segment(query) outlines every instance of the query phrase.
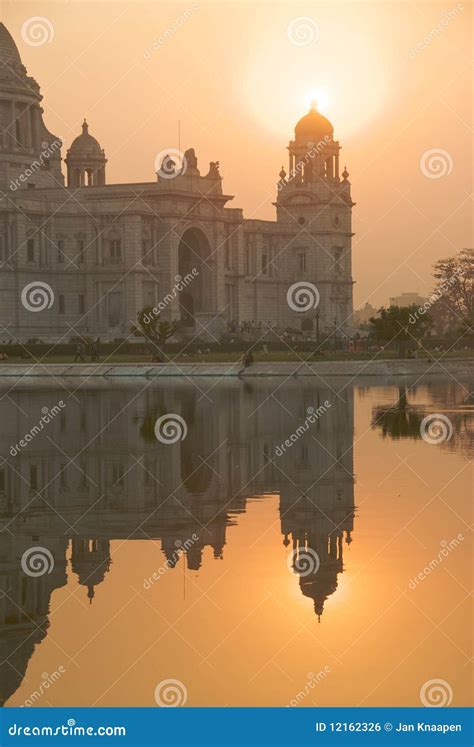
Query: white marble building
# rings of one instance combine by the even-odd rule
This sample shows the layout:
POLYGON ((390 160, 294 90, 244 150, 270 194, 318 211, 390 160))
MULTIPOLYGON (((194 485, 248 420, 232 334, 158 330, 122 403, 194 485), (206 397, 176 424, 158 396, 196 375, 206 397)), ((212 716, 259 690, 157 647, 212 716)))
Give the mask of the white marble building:
POLYGON ((206 338, 219 336, 230 320, 271 322, 282 328, 311 328, 316 319, 321 332, 348 329, 352 315, 351 228, 352 203, 347 170, 340 174, 339 143, 333 139, 333 126, 314 106, 296 125, 294 139, 289 142, 289 171, 281 170, 276 193, 276 221, 245 219, 241 209, 227 207, 232 197, 224 193, 218 163, 211 163, 208 172, 201 175, 193 149, 188 149, 174 171, 166 158, 153 182, 107 184, 106 155, 84 121, 82 132, 71 144, 64 159, 68 177, 62 175, 61 139, 49 132, 43 121, 42 98, 36 81, 27 75, 14 41, 4 25, 0 26, 0 303, 1 339, 38 337, 44 340, 67 340, 75 334, 100 335, 102 339, 127 336, 140 308, 161 304, 162 319, 182 320, 184 332, 206 338), (297 282, 318 290, 320 302, 304 311, 288 303, 288 289, 297 282), (21 296, 26 286, 40 283, 50 288, 45 309, 33 312, 21 296), (191 283, 177 285, 177 276, 185 277, 195 269, 191 283))

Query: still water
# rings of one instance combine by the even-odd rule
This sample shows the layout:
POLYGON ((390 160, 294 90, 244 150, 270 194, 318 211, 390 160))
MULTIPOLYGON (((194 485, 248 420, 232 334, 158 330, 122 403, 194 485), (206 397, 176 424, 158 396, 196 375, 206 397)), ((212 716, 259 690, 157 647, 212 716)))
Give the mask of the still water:
POLYGON ((38 382, 35 388, 9 391, 0 400, 1 434, 0 493, 0 697, 7 706, 154 706, 161 683, 175 679, 171 687, 188 706, 420 705, 420 688, 431 679, 443 680, 453 706, 468 705, 471 693, 472 631, 470 537, 474 432, 472 383, 447 380, 421 385, 367 385, 271 380, 112 385, 108 389, 85 385, 75 391, 38 382), (179 416, 174 434, 156 428, 157 420, 169 413, 179 416), (40 548, 47 566, 34 565, 31 548, 40 548), (25 441, 47 411, 51 420, 25 441))

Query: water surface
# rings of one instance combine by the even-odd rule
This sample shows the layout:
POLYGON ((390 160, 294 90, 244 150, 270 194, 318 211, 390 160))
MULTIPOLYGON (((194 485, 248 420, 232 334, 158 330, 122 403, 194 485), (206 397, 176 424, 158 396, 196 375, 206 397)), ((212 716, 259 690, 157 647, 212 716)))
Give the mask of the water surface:
POLYGON ((178 680, 190 706, 420 705, 420 688, 430 679, 443 679, 453 691, 452 705, 469 704, 472 644, 470 533, 472 494, 473 407, 468 382, 447 381, 414 386, 329 384, 294 380, 206 381, 69 389, 56 385, 3 392, 0 479, 1 522, 0 547, 0 610, 1 698, 9 706, 153 706, 156 686, 164 680, 178 680), (166 444, 156 438, 155 422, 169 412, 180 416, 188 433, 184 439, 166 444), (51 572, 32 577, 21 564, 32 547, 46 548, 53 558, 51 572), (20 443, 48 411, 52 419, 22 447, 20 443))

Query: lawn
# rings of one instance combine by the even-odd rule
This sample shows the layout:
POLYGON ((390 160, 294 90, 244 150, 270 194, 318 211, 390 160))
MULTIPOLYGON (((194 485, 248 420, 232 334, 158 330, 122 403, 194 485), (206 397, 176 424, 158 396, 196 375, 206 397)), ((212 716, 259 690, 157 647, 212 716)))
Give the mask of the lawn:
MULTIPOLYGON (((305 351, 300 352, 292 351, 269 351, 268 353, 256 352, 254 356, 255 362, 301 362, 306 360, 310 362, 321 361, 354 360, 388 360, 397 358, 396 351, 380 351, 376 353, 363 352, 355 353, 331 352, 316 357, 305 351)), ((209 353, 182 355, 178 353, 168 353, 170 363, 232 363, 240 361, 242 357, 242 352, 219 352, 213 351, 209 353)), ((138 364, 151 364, 151 355, 140 355, 118 354, 100 358, 99 363, 110 365, 121 363, 138 364)), ((420 354, 417 358, 434 358, 438 359, 469 358, 474 356, 474 349, 427 354, 420 354)), ((53 355, 38 357, 37 361, 45 364, 74 364, 74 355, 53 355)), ((17 357, 12 357, 7 361, 0 361, 0 363, 13 364, 30 364, 35 362, 35 358, 28 359, 17 357)), ((86 355, 86 364, 91 361, 86 355)))

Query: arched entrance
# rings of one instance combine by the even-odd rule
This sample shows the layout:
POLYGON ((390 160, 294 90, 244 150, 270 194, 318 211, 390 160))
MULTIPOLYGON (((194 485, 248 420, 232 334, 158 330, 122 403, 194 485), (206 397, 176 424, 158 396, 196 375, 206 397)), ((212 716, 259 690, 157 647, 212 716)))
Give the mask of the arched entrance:
POLYGON ((181 278, 182 289, 179 294, 180 319, 183 325, 187 327, 194 326, 196 318, 199 314, 208 314, 214 310, 212 275, 213 262, 211 258, 211 248, 208 240, 204 233, 198 228, 189 228, 183 234, 178 245, 178 272, 181 278))

